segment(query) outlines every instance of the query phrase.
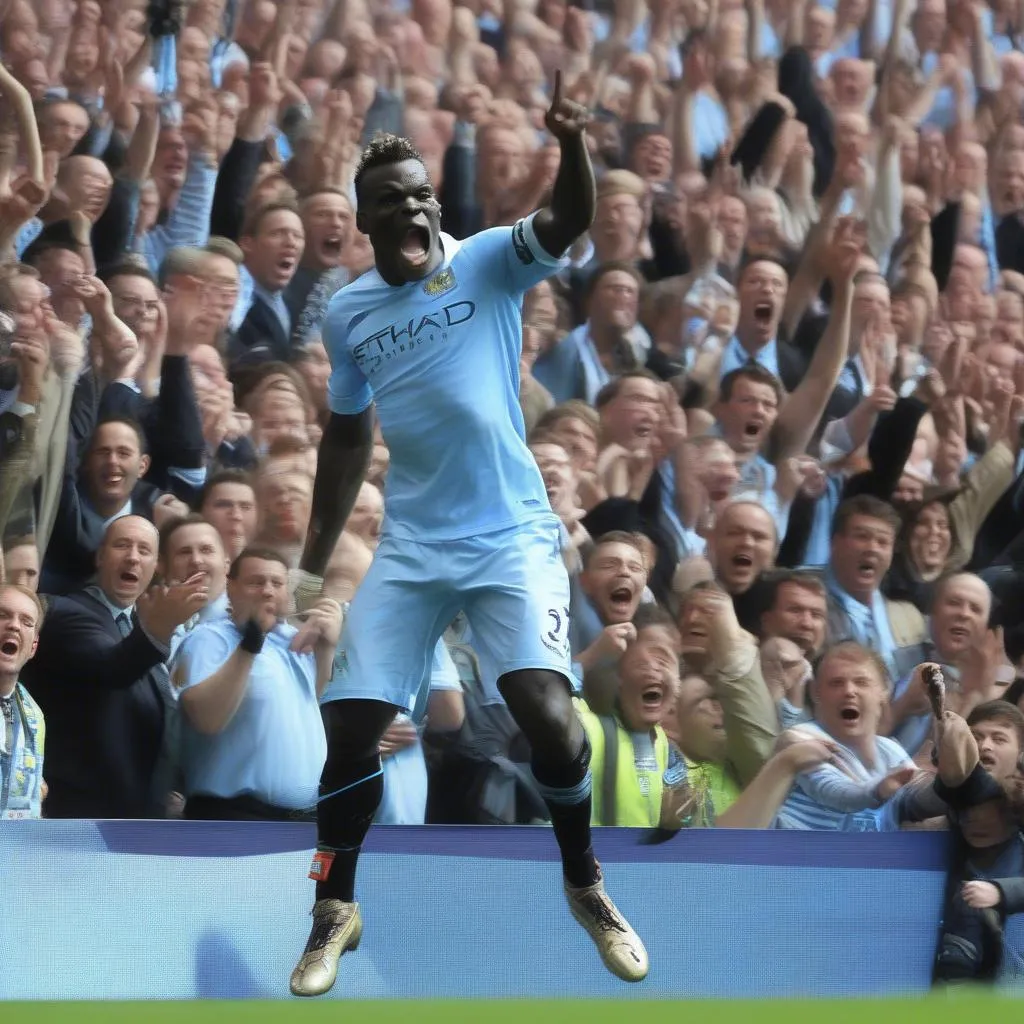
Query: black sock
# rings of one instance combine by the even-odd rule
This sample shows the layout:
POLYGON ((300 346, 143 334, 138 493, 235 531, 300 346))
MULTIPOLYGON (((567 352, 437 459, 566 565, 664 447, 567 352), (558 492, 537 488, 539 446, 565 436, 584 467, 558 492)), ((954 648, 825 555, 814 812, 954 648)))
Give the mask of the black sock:
POLYGON ((321 797, 317 809, 319 870, 315 869, 316 885, 316 899, 338 899, 348 902, 354 901, 356 867, 361 847, 383 796, 383 775, 379 754, 356 761, 332 763, 329 756, 321 782, 321 797))
POLYGON ((564 876, 571 887, 580 888, 592 885, 598 881, 600 873, 591 842, 591 804, 590 747, 585 737, 580 751, 571 762, 558 764, 539 760, 534 754, 531 767, 552 819, 553 830, 561 852, 564 876))

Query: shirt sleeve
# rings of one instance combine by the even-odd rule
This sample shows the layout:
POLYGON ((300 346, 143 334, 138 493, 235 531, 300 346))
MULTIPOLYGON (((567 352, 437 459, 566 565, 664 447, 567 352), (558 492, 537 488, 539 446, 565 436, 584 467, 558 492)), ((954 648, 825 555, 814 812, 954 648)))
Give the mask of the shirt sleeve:
POLYGON ((328 383, 328 405, 331 412, 337 415, 356 415, 367 409, 373 400, 372 388, 355 361, 347 345, 347 318, 342 307, 329 311, 323 334, 324 344, 331 362, 332 371, 328 383))
POLYGON ((232 655, 237 646, 226 633, 219 629, 206 629, 199 627, 183 640, 175 656, 171 669, 171 677, 175 692, 179 695, 202 682, 219 670, 232 655))
POLYGON ((534 227, 536 213, 518 221, 514 226, 488 229, 467 240, 463 246, 477 267, 481 267, 496 287, 522 295, 540 282, 551 277, 561 270, 569 267, 570 261, 564 256, 553 256, 545 251, 537 238, 534 227))
POLYGON ((867 809, 875 809, 881 805, 875 791, 878 783, 870 781, 865 782, 852 780, 839 769, 828 764, 811 772, 798 776, 797 785, 810 799, 823 806, 840 812, 851 813, 867 809))

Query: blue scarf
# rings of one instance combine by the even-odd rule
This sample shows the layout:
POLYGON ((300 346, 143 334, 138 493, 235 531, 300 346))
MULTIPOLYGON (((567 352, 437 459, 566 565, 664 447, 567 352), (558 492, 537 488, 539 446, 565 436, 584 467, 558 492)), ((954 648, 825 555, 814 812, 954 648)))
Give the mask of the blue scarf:
POLYGON ((870 608, 856 600, 840 587, 831 570, 826 573, 825 582, 829 593, 843 610, 850 624, 852 639, 876 652, 886 664, 891 680, 899 679, 895 661, 896 645, 889 622, 885 601, 881 593, 877 591, 873 594, 870 608))

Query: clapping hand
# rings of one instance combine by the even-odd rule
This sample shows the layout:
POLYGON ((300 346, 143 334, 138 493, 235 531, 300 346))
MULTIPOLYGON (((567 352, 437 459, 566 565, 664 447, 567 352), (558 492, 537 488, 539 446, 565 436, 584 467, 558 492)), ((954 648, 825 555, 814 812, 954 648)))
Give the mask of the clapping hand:
POLYGON ((209 599, 209 579, 205 573, 199 573, 181 582, 155 586, 139 598, 136 607, 140 621, 151 636, 167 644, 175 630, 186 622, 206 605, 209 599))

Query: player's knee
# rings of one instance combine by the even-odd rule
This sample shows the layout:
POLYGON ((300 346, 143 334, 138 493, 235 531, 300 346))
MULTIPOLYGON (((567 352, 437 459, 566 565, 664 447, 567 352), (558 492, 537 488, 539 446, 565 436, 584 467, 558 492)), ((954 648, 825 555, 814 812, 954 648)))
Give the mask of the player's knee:
POLYGON ((544 751, 552 757, 562 760, 576 756, 581 746, 583 730, 573 704, 566 680, 557 673, 545 670, 524 670, 503 676, 499 682, 499 688, 514 718, 535 751, 544 751))

